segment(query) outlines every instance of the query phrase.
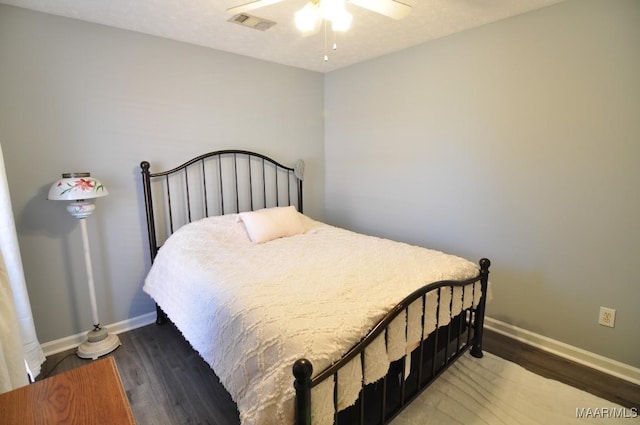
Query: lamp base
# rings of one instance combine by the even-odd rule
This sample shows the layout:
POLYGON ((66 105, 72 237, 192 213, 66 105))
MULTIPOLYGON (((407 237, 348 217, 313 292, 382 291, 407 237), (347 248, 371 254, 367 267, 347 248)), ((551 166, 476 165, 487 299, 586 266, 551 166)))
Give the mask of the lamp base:
POLYGON ((97 331, 92 331, 88 332, 88 340, 79 345, 76 353, 78 357, 89 359, 89 358, 94 360, 113 351, 121 345, 121 343, 117 335, 107 334, 106 329, 102 328, 97 331), (96 337, 96 333, 99 333, 104 336, 96 337))

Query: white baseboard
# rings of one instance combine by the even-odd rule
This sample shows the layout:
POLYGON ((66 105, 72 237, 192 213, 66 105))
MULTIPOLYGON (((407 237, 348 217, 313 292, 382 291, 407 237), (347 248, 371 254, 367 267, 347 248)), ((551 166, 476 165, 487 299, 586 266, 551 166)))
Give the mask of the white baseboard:
MULTIPOLYGON (((64 351, 75 348, 86 339, 86 332, 77 334, 41 344, 45 356, 49 356, 64 351)), ((109 333, 117 334, 138 328, 155 322, 156 318, 155 310, 154 312, 146 314, 105 326, 108 329, 109 333)))
POLYGON ((635 384, 640 385, 640 369, 626 364, 561 342, 532 332, 489 317, 485 317, 485 327, 493 331, 569 360, 600 371, 635 384))
MULTIPOLYGON (((485 317, 485 327, 493 331, 572 361, 603 372, 635 384, 640 385, 640 369, 570 345, 532 332, 489 317, 485 317)), ((75 348, 86 339, 86 332, 85 332, 41 344, 45 357, 64 351, 75 348)), ((156 322, 156 313, 152 312, 106 326, 110 333, 117 334, 138 328, 156 322)))

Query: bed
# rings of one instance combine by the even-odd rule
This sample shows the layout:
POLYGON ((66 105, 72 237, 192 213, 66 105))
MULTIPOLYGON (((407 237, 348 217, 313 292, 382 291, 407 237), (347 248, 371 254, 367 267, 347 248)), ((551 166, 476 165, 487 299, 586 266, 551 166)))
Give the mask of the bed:
POLYGON ((152 265, 143 288, 157 303, 157 324, 171 320, 201 357, 210 365, 237 405, 242 425, 262 425, 387 424, 450 365, 468 350, 472 356, 482 357, 482 334, 490 261, 484 258, 476 264, 457 256, 389 240, 356 233, 311 219, 303 213, 304 162, 300 161, 290 168, 264 155, 242 150, 222 150, 201 155, 175 168, 152 173, 149 161, 140 163, 152 265))

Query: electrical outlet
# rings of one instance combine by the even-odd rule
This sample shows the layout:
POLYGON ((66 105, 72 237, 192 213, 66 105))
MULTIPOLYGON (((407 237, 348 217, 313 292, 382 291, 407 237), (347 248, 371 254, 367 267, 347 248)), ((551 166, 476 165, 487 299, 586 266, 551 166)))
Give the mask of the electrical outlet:
POLYGON ((603 326, 614 327, 616 311, 617 310, 605 307, 600 307, 598 323, 603 326))

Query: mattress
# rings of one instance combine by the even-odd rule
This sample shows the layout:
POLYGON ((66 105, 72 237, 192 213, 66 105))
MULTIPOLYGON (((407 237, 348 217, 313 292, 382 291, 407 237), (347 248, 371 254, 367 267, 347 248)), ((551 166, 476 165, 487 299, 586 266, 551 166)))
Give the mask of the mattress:
MULTIPOLYGON (((381 318, 409 294, 430 282, 468 279, 478 275, 478 265, 462 258, 437 251, 356 233, 313 220, 301 214, 304 233, 259 244, 252 243, 238 214, 206 218, 181 227, 162 246, 142 287, 165 312, 192 346, 212 368, 237 404, 242 425, 292 424, 294 389, 291 369, 294 361, 304 356, 314 365, 314 375, 341 358, 346 351, 362 339, 381 318)), ((373 382, 385 375, 390 362, 402 356, 421 340, 422 299, 408 309, 408 317, 399 317, 388 330, 388 344, 384 344, 384 334, 366 351, 366 370, 362 371, 359 357, 339 373, 339 407, 343 408, 355 403, 362 381, 373 382), (405 332, 405 320, 415 324, 405 332)), ((427 309, 424 336, 434 329, 436 321, 444 325, 453 314, 479 301, 479 283, 473 287, 442 290, 440 297, 452 297, 453 312, 440 308, 440 318, 435 317, 435 309, 427 309)), ((333 385, 329 380, 312 390, 313 424, 333 423, 333 385)))

